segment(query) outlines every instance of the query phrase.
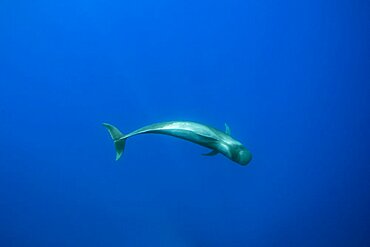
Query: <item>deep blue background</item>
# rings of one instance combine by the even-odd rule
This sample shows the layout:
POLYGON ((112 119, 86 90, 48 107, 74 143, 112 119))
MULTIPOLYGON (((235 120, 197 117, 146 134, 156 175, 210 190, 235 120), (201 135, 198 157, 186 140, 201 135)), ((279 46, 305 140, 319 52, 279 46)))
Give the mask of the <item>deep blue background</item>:
POLYGON ((363 0, 321 1, 317 0, 291 1, 254 0, 242 1, 145 0, 133 1, 85 0, 41 1, 1 0, 0 8, 0 246, 318 246, 370 246, 370 72, 370 3, 363 0), (238 166, 222 156, 203 157, 204 148, 170 137, 155 135, 138 136, 128 140, 123 158, 116 163, 113 145, 101 122, 110 122, 126 133, 150 123, 169 120, 191 120, 222 128, 225 121, 229 124, 233 135, 252 151, 255 159, 246 167, 238 166))

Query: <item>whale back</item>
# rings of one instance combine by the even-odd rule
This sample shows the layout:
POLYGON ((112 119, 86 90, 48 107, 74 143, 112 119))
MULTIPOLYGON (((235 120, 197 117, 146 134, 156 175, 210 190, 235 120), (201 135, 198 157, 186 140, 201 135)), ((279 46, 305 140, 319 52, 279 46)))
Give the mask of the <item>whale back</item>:
POLYGON ((205 125, 193 122, 172 121, 168 122, 157 123, 145 126, 132 132, 128 134, 124 137, 125 139, 135 135, 143 134, 147 133, 164 134, 173 136, 188 140, 192 137, 202 137, 208 139, 208 141, 215 141, 219 140, 219 136, 224 133, 213 128, 205 125))

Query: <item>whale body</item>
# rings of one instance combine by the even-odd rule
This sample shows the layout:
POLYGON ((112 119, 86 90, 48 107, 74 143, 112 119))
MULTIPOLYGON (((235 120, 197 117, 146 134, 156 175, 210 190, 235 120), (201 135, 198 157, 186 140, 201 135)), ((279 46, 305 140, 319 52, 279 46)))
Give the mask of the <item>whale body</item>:
POLYGON ((107 123, 103 123, 109 132, 114 142, 116 151, 116 161, 122 156, 127 138, 137 135, 153 133, 154 134, 162 134, 176 137, 201 145, 212 150, 208 153, 202 155, 211 156, 221 153, 222 154, 231 160, 243 166, 248 164, 252 158, 252 154, 241 143, 230 136, 230 129, 227 124, 225 124, 226 130, 223 132, 212 127, 198 123, 186 121, 173 121, 169 122, 164 122, 148 125, 125 135, 121 133, 119 129, 112 125, 107 123))

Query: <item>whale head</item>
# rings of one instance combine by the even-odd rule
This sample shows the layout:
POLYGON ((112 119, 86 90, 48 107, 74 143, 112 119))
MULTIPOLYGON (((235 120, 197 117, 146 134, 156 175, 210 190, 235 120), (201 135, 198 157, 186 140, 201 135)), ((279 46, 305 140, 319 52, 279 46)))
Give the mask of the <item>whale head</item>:
POLYGON ((236 145, 238 146, 234 146, 232 150, 232 154, 231 159, 237 163, 244 166, 248 164, 251 160, 252 159, 252 155, 250 151, 246 149, 243 145, 236 145))

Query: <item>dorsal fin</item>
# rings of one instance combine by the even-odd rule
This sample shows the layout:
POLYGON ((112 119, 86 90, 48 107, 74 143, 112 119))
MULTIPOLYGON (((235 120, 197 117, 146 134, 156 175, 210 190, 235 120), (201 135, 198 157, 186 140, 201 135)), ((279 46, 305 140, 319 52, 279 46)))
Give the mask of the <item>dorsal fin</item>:
POLYGON ((226 122, 225 125, 225 133, 229 135, 231 135, 231 131, 230 128, 226 122))

